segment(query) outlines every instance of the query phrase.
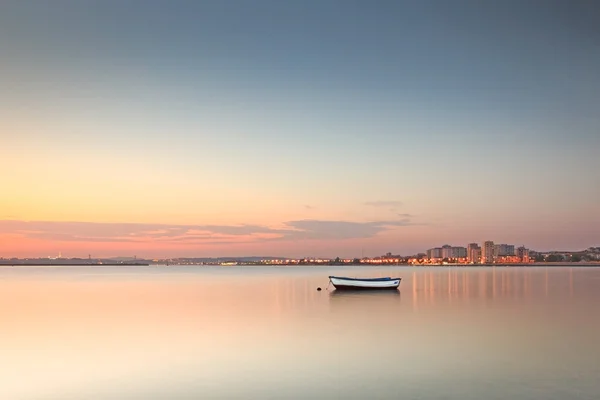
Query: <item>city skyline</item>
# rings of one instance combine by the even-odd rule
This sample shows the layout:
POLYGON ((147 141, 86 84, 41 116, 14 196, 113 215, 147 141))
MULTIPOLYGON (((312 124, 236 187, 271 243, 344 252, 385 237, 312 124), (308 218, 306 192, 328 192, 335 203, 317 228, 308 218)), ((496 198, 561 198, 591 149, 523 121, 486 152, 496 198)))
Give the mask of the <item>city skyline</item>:
POLYGON ((162 254, 159 256, 150 254, 132 255, 123 253, 118 255, 94 254, 78 254, 63 255, 60 249, 54 256, 49 254, 32 256, 0 255, 0 260, 19 259, 51 259, 55 260, 66 259, 103 259, 126 260, 161 259, 166 260, 170 259, 201 258, 228 259, 248 258, 257 259, 261 258, 268 259, 314 259, 333 260, 337 258, 348 259, 375 259, 381 257, 396 257, 409 258, 425 256, 429 260, 455 259, 472 263, 494 263, 498 260, 507 260, 501 257, 512 256, 529 257, 530 252, 537 254, 572 254, 585 253, 591 251, 595 253, 600 252, 600 246, 592 246, 582 249, 568 249, 564 248, 546 249, 538 249, 530 248, 522 244, 511 244, 496 242, 490 239, 479 242, 473 242, 463 245, 451 245, 447 243, 410 253, 400 252, 394 250, 376 254, 366 254, 363 247, 360 256, 352 256, 336 254, 321 255, 311 254, 305 254, 298 256, 267 254, 188 254, 184 256, 162 254), (490 253, 486 258, 486 247, 490 253))
POLYGON ((500 243, 518 243, 532 249, 584 249, 597 245, 600 237, 600 156, 600 79, 599 33, 589 3, 579 1, 560 3, 507 1, 491 5, 465 1, 435 4, 382 1, 376 4, 329 1, 186 2, 134 1, 126 3, 59 0, 51 3, 7 1, 0 5, 2 72, 0 76, 0 168, 3 172, 0 206, 0 257, 26 257, 62 253, 80 257, 143 254, 149 257, 243 255, 360 257, 385 253, 391 249, 413 255, 437 243, 472 243, 489 237, 500 243))

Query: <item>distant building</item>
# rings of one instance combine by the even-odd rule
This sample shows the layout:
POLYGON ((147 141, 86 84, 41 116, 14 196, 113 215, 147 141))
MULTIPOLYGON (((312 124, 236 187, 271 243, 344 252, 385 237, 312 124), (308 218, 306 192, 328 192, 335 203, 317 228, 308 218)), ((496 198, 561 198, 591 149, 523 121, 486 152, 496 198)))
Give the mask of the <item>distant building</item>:
POLYGON ((467 258, 467 248, 460 246, 456 247, 453 247, 453 258, 467 258))
POLYGON ((517 249, 515 254, 521 262, 530 262, 529 251, 529 249, 528 249, 523 246, 522 246, 517 249))
POLYGON ((515 255, 515 247, 514 245, 504 244, 498 244, 496 245, 495 246, 495 256, 498 257, 511 256, 515 255))
POLYGON ((472 254, 474 262, 475 263, 480 263, 481 261, 482 254, 481 247, 478 246, 475 250, 474 249, 472 254))
POLYGON ((480 262, 481 252, 481 247, 476 243, 470 243, 467 247, 467 261, 470 263, 478 263, 480 262))
POLYGON ((481 247, 481 262, 484 263, 493 263, 495 259, 495 246, 493 241, 485 241, 481 247))
MULTIPOLYGON (((434 257, 432 258, 453 259, 467 258, 467 249, 464 247, 451 246, 446 244, 440 248, 435 248, 440 250, 440 257, 434 257)), ((430 250, 435 250, 434 248, 430 250)))
POLYGON ((441 259, 442 257, 442 248, 432 248, 427 250, 427 258, 431 260, 432 259, 441 259))
POLYGON ((443 245, 441 249, 442 249, 441 256, 442 258, 446 258, 448 259, 453 258, 452 255, 452 246, 445 244, 447 245, 443 245))

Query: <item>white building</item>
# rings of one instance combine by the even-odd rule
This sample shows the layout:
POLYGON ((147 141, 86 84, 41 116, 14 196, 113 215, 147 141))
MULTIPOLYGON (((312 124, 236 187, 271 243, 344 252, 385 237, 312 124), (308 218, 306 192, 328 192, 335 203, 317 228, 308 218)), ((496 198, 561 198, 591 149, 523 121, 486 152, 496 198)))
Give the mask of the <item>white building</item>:
POLYGON ((493 263, 495 259, 495 246, 493 241, 485 241, 481 247, 481 262, 484 263, 493 263))
POLYGON ((468 262, 473 263, 479 263, 480 261, 481 254, 481 250, 480 246, 476 243, 470 243, 467 247, 467 256, 468 262))
POLYGON ((441 249, 442 249, 442 258, 449 258, 447 259, 453 258, 452 255, 452 246, 448 245, 443 245, 441 249))

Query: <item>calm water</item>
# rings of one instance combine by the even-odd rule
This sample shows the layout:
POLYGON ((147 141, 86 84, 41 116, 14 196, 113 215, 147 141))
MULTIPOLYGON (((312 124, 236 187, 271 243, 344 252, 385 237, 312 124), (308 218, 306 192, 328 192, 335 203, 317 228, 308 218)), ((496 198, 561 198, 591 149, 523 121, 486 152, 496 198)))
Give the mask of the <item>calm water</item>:
POLYGON ((153 267, 0 267, 0 399, 363 399, 600 399, 600 268, 375 268, 153 267), (341 294, 325 290, 329 273, 354 276, 398 276, 403 279, 398 293, 341 294))

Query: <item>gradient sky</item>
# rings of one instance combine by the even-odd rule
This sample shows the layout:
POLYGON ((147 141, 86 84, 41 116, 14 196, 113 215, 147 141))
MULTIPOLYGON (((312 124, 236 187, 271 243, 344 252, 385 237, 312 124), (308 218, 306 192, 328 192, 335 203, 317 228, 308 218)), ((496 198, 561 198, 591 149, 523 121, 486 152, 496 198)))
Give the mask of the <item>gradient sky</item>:
POLYGON ((579 249, 600 244, 600 7, 592 1, 304 1, 248 0, 164 1, 3 1, 0 6, 0 256, 88 256, 137 255, 141 257, 251 255, 302 256, 373 256, 388 251, 407 255, 446 243, 457 245, 488 240, 512 243, 536 249, 579 249))

